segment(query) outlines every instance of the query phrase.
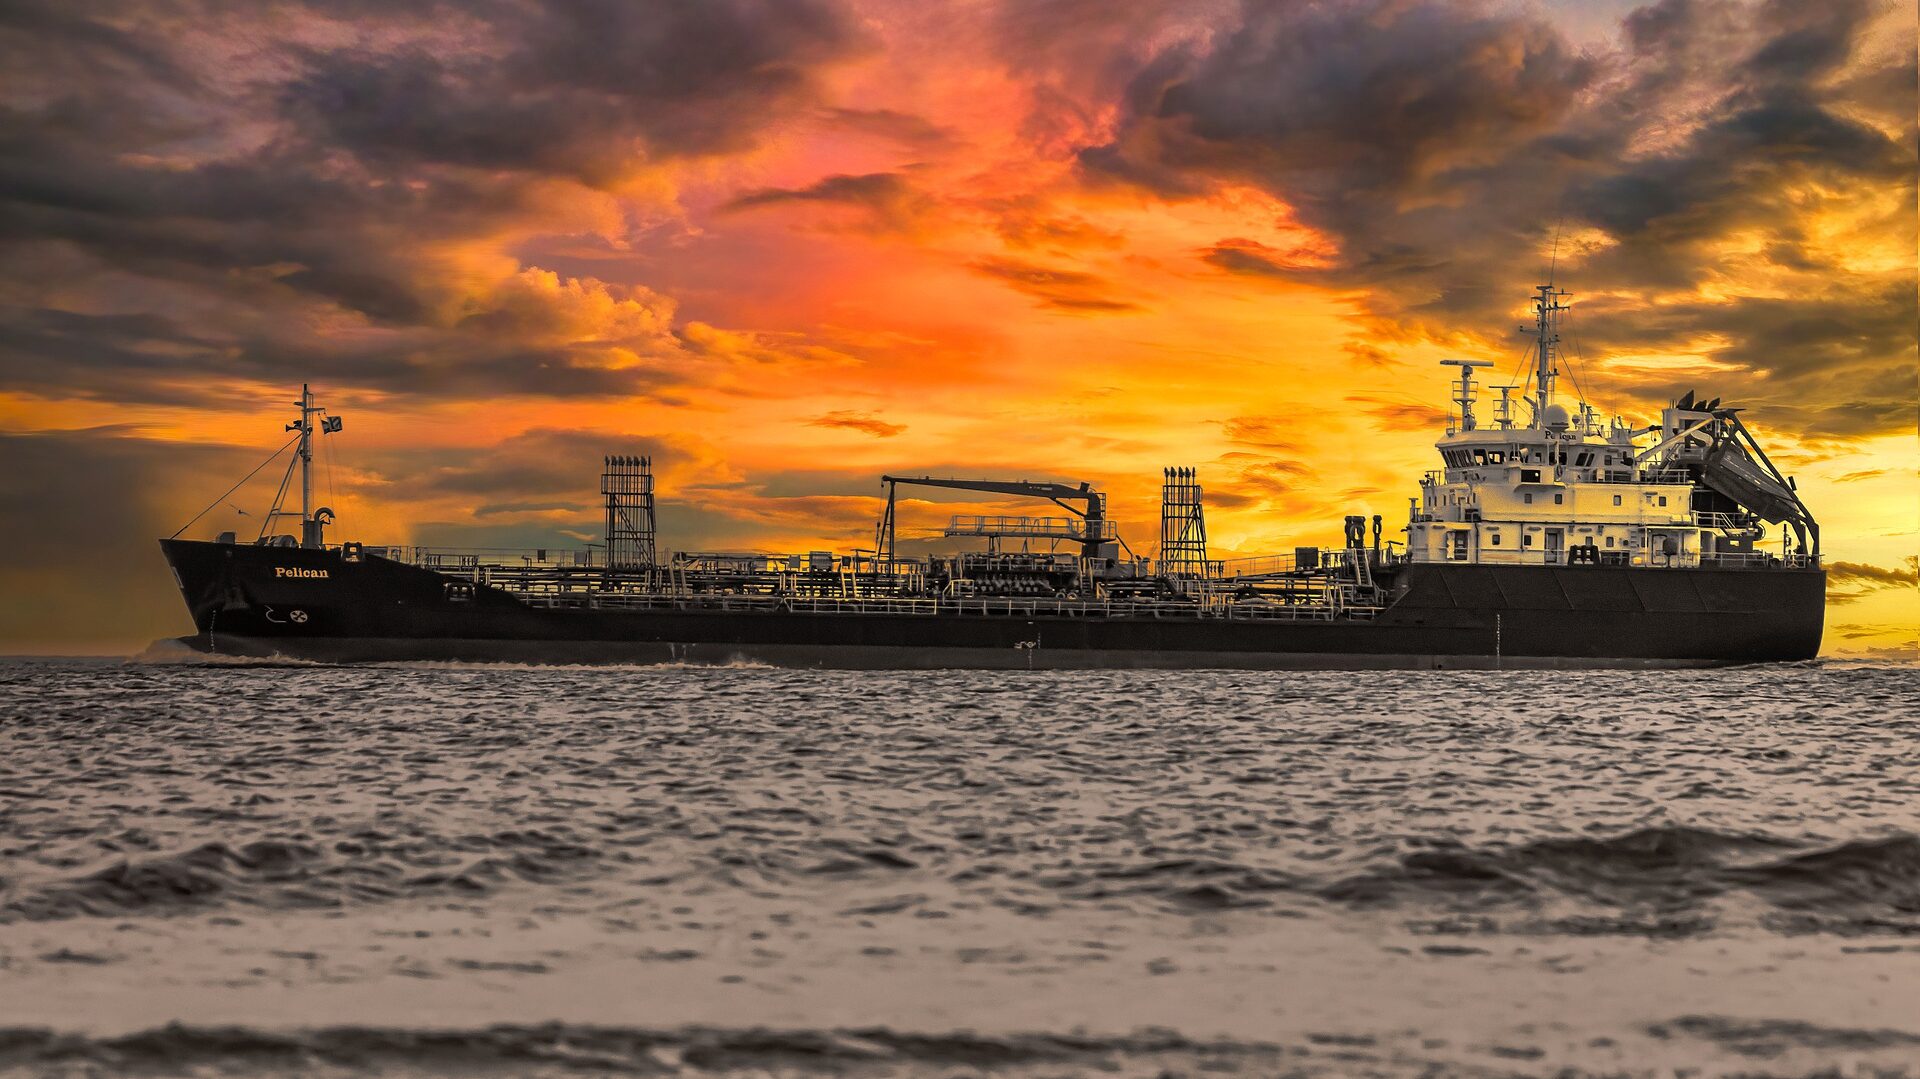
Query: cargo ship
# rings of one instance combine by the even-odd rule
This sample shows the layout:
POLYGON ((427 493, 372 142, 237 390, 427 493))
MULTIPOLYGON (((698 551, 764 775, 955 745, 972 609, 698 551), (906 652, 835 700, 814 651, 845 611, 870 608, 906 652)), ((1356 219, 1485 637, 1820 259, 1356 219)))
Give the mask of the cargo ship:
POLYGON ((332 510, 312 505, 313 444, 343 425, 303 388, 287 445, 288 469, 258 537, 161 540, 195 626, 182 643, 207 653, 348 663, 435 660, 574 664, 739 663, 841 668, 1235 668, 1258 669, 1694 667, 1812 659, 1820 649, 1826 596, 1817 522, 1732 407, 1687 393, 1646 426, 1600 417, 1584 400, 1558 400, 1564 290, 1536 287, 1527 379, 1500 390, 1490 421, 1478 417, 1480 360, 1443 360, 1459 370, 1438 456, 1387 542, 1382 515, 1347 515, 1340 547, 1301 546, 1275 556, 1214 559, 1207 548, 1203 488, 1193 468, 1164 470, 1158 547, 1141 556, 1117 530, 1104 494, 1088 483, 888 475, 871 548, 794 554, 665 552, 657 546, 654 477, 649 457, 617 454, 603 458, 604 540, 581 549, 464 550, 327 541, 332 510), (1061 511, 1051 516, 954 516, 941 531, 972 549, 912 556, 897 552, 895 511, 902 486, 1047 501, 1061 511), (287 508, 297 469, 301 506, 287 508))

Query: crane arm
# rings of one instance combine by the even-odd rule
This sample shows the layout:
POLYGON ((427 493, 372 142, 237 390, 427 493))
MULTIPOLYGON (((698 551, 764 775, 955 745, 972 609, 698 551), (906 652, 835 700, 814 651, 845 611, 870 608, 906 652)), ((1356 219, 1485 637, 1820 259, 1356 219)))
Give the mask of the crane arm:
POLYGON ((882 476, 882 483, 920 486, 1042 498, 1054 501, 1070 511, 1086 516, 1085 512, 1065 505, 1064 500, 1073 500, 1087 503, 1090 507, 1097 506, 1100 497, 1089 484, 1083 483, 1076 487, 1061 483, 1050 482, 974 480, 947 478, 882 476))

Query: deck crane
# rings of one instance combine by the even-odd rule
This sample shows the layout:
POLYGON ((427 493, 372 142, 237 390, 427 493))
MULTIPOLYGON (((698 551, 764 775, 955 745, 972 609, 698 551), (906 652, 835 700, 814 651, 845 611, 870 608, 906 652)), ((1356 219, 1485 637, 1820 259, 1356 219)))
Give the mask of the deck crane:
POLYGON ((898 485, 930 487, 1048 499, 1082 520, 1081 540, 1083 557, 1092 560, 1102 557, 1102 545, 1114 538, 1106 513, 1106 498, 1085 481, 1076 486, 1055 482, 1007 481, 922 477, 899 477, 888 475, 880 478, 887 487, 887 503, 876 536, 876 561, 889 564, 894 560, 895 518, 895 498, 898 485), (1084 503, 1084 509, 1076 507, 1073 502, 1084 503))

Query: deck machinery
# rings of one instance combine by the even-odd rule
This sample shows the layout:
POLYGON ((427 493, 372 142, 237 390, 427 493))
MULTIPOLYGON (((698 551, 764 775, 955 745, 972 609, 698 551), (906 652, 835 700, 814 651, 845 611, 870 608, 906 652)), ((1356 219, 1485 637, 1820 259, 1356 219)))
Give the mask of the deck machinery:
POLYGON ((1385 600, 1369 569, 1394 555, 1378 549, 1315 550, 1308 558, 1209 561, 1193 469, 1169 469, 1167 513, 1183 522, 1176 547, 1163 543, 1161 558, 1135 556, 1106 513, 1106 497, 1089 484, 884 476, 887 495, 874 548, 841 553, 817 550, 800 553, 674 552, 656 562, 636 562, 633 552, 652 549, 652 477, 646 457, 614 456, 602 478, 609 532, 605 542, 580 549, 456 549, 435 547, 342 545, 350 558, 382 558, 426 569, 544 606, 620 607, 661 599, 717 599, 744 610, 756 604, 791 609, 794 601, 841 606, 848 611, 911 600, 958 609, 970 600, 990 608, 996 600, 1040 600, 1075 609, 1137 605, 1165 614, 1203 610, 1232 616, 1234 607, 1285 608, 1294 616, 1362 615, 1385 600), (910 557, 896 553, 898 490, 902 485, 1052 500, 1070 511, 1070 517, 953 515, 939 531, 940 537, 984 540, 984 549, 910 557), (632 490, 648 496, 644 515, 623 504, 632 490), (638 517, 648 522, 639 541, 628 522, 638 517))
POLYGON ((196 626, 184 643, 208 651, 346 661, 432 659, 577 662, 736 661, 843 667, 1465 667, 1692 666, 1807 659, 1819 651, 1825 603, 1817 524, 1790 479, 1776 469, 1734 408, 1687 393, 1643 428, 1556 401, 1564 293, 1547 284, 1536 291, 1532 376, 1526 386, 1504 386, 1492 423, 1476 416, 1478 360, 1457 361, 1456 408, 1436 446, 1443 465, 1422 479, 1397 541, 1385 539, 1382 514, 1348 514, 1340 544, 1257 558, 1211 558, 1199 477, 1188 467, 1164 471, 1158 547, 1138 554, 1119 533, 1104 496, 1091 483, 887 475, 872 547, 849 552, 663 552, 657 542, 652 459, 621 454, 604 460, 605 542, 582 549, 454 550, 325 541, 331 510, 313 507, 306 475, 314 440, 341 425, 303 391, 287 475, 266 521, 296 516, 282 507, 295 468, 302 470, 299 534, 161 541, 196 626), (897 515, 902 487, 1052 502, 1055 516, 956 514, 937 532, 976 549, 904 554, 897 515))

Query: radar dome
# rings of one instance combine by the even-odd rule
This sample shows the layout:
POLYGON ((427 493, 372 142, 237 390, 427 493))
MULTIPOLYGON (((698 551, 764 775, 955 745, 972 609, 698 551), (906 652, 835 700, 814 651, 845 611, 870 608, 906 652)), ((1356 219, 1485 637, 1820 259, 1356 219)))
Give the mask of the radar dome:
POLYGON ((1544 424, 1548 429, 1563 430, 1570 426, 1570 415, 1567 409, 1557 404, 1552 404, 1547 407, 1544 413, 1544 424))

